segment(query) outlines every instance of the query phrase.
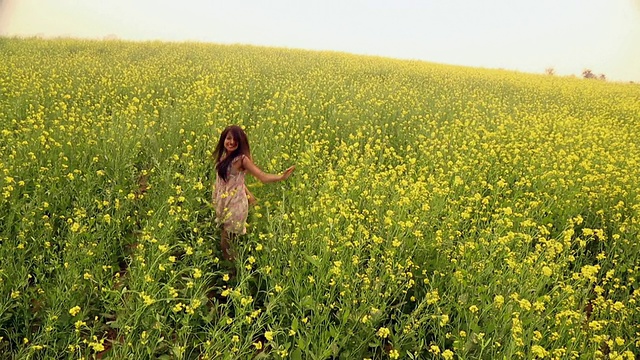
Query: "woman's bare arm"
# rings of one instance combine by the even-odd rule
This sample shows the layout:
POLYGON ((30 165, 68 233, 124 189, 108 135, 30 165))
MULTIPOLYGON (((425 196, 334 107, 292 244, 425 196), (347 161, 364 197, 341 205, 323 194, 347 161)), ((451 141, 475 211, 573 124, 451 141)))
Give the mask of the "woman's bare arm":
POLYGON ((283 173, 279 175, 266 173, 256 166, 253 162, 249 157, 245 156, 242 160, 242 166, 245 170, 256 178, 263 183, 269 183, 281 181, 288 179, 291 175, 295 169, 295 166, 292 166, 286 169, 283 173))

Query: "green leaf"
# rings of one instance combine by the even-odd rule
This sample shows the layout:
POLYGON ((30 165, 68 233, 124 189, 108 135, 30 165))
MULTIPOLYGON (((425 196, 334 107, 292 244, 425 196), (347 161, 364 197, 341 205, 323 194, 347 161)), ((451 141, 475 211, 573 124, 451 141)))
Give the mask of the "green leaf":
POLYGON ((290 357, 291 360, 302 360, 302 352, 300 348, 297 348, 291 352, 290 357))
POLYGON ((345 308, 342 313, 341 320, 342 324, 348 323, 347 322, 349 318, 350 313, 349 309, 345 308))
POLYGON ((310 295, 306 295, 300 302, 300 306, 301 305, 303 309, 313 309, 315 305, 315 303, 313 299, 310 295))
POLYGON ((333 326, 330 326, 329 330, 329 334, 335 339, 336 337, 337 339, 338 333, 337 329, 333 326))
POLYGON ((297 344, 298 348, 306 351, 308 345, 303 338, 299 338, 297 342, 297 344))
POLYGON ((332 355, 334 358, 337 357, 340 351, 340 348, 336 342, 332 342, 331 346, 332 354, 332 355))
POLYGON ((320 265, 319 260, 313 258, 313 257, 306 254, 304 256, 307 261, 316 267, 319 267, 320 265))

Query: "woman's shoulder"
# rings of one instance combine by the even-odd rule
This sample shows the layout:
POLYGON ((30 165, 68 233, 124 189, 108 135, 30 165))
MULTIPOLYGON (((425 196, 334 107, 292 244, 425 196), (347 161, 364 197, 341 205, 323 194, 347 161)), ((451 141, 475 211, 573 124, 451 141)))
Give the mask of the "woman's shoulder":
POLYGON ((237 156, 232 160, 232 164, 233 162, 234 164, 238 162, 238 161, 242 162, 246 156, 243 154, 241 154, 237 156))

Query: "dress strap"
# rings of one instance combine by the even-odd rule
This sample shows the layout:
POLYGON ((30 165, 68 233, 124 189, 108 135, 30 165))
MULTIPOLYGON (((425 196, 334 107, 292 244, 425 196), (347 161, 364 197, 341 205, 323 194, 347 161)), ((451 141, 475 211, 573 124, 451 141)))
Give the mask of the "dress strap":
POLYGON ((244 154, 240 154, 242 155, 238 156, 232 160, 232 163, 234 163, 238 161, 239 160, 240 160, 244 159, 245 155, 244 154))

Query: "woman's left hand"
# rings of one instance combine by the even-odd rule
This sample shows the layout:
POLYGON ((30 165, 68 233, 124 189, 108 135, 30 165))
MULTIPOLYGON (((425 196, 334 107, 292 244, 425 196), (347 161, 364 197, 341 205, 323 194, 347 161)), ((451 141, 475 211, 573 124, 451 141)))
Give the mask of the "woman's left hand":
POLYGON ((295 165, 286 169, 281 176, 283 178, 280 180, 285 180, 289 178, 291 176, 295 169, 295 165))

